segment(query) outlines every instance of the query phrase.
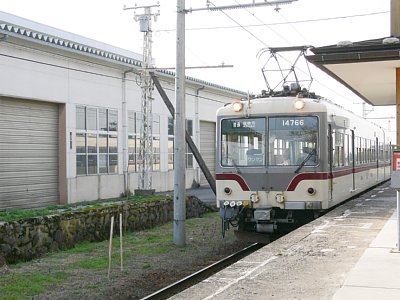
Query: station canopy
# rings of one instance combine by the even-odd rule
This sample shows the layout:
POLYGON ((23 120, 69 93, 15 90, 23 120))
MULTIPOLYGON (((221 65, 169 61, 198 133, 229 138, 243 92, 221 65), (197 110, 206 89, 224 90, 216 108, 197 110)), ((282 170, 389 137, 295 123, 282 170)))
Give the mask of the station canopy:
POLYGON ((375 106, 396 105, 396 69, 400 67, 400 43, 399 38, 387 37, 378 39, 355 42, 344 41, 334 45, 310 48, 314 55, 307 56, 307 60, 343 84, 368 103, 375 106))

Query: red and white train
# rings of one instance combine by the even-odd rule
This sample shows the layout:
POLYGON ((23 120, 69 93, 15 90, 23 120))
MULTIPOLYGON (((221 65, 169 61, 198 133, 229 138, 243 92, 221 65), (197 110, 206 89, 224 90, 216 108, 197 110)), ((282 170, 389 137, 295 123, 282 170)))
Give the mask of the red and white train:
POLYGON ((223 223, 223 232, 232 224, 238 233, 271 233, 288 230, 312 219, 332 207, 390 178, 390 146, 384 129, 364 119, 341 107, 323 99, 301 97, 287 87, 286 94, 278 97, 267 97, 235 102, 219 109, 217 113, 217 148, 216 187, 217 203, 223 223))

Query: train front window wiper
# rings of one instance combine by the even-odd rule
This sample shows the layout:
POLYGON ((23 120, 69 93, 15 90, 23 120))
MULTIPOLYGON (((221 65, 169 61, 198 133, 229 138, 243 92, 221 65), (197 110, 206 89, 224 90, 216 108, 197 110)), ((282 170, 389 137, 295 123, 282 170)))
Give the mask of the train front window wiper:
POLYGON ((316 156, 316 148, 314 148, 300 164, 299 166, 295 171, 295 173, 298 173, 305 164, 314 156, 316 156))
POLYGON ((231 161, 232 165, 235 169, 238 174, 241 174, 241 172, 237 165, 235 160, 231 157, 229 157, 230 161, 231 161))

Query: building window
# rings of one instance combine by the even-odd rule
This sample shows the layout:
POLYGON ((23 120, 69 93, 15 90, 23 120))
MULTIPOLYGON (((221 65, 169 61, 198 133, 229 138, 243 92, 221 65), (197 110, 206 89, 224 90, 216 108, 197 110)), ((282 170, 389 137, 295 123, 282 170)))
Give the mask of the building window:
MULTIPOLYGON (((186 142, 186 168, 193 168, 193 154, 188 144, 186 142)), ((193 136, 193 120, 186 120, 186 130, 189 134, 192 138, 193 136)))
POLYGON ((78 106, 76 109, 76 171, 77 175, 88 175, 97 174, 118 173, 118 138, 117 134, 118 120, 118 114, 117 110, 89 107, 78 106))
POLYGON ((153 138, 152 142, 153 152, 153 171, 160 171, 160 116, 158 115, 153 114, 152 117, 152 132, 153 138))
MULTIPOLYGON (((168 118, 168 170, 172 170, 173 169, 174 159, 174 121, 172 118, 168 118)), ((186 168, 193 168, 193 154, 190 148, 186 142, 185 143, 186 151, 185 156, 186 164, 186 168)), ((186 130, 192 138, 193 134, 193 120, 186 120, 186 130)))
POLYGON ((168 170, 173 170, 174 168, 174 119, 170 118, 168 118, 168 170))
POLYGON ((137 129, 137 125, 136 120, 137 117, 135 112, 129 110, 128 115, 128 149, 129 157, 128 168, 128 172, 137 172, 137 162, 138 154, 137 150, 140 144, 136 145, 136 143, 137 139, 138 141, 139 133, 139 129, 137 129))

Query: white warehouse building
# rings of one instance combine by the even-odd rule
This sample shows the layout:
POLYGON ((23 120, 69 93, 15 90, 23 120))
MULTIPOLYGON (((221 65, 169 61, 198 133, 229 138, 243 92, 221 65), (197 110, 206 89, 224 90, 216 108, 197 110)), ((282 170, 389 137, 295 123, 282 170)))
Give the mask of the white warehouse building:
MULTIPOLYGON (((141 117, 141 94, 139 70, 141 63, 141 55, 9 14, 0 11, 0 211, 12 208, 38 207, 53 204, 61 204, 115 197, 138 188, 137 160, 141 117)), ((215 157, 215 111, 226 103, 246 96, 243 92, 192 78, 186 78, 186 116, 187 128, 210 170, 214 171, 215 157)), ((158 191, 173 190, 173 121, 160 95, 155 89, 152 109, 153 157, 152 188, 158 191)), ((192 154, 188 150, 186 156, 186 188, 206 182, 192 154)), ((170 100, 174 103, 174 73, 160 70, 157 75, 170 100)))

